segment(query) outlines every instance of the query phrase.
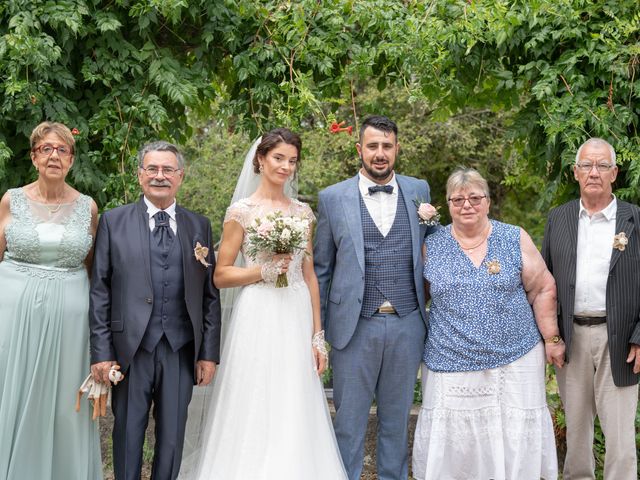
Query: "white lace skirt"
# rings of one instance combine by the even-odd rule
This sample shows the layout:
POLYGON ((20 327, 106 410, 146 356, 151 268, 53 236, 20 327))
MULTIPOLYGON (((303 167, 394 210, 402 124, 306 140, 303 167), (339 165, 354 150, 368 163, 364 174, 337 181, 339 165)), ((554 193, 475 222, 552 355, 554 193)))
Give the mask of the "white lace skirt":
POLYGON ((524 356, 508 365, 488 370, 452 373, 431 371, 423 364, 422 371, 423 404, 419 415, 413 449, 413 477, 418 480, 551 480, 557 478, 557 457, 552 420, 546 402, 544 345, 540 343, 524 356))

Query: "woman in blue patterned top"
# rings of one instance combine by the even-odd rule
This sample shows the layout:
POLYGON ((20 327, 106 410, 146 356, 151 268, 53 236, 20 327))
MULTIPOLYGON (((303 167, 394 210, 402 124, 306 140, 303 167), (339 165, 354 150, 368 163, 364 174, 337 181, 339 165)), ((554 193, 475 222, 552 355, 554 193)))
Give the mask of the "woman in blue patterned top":
POLYGON ((432 300, 422 374, 423 400, 414 441, 413 476, 419 480, 472 479, 517 480, 557 479, 557 462, 553 426, 546 402, 545 381, 545 361, 562 366, 564 359, 564 345, 558 334, 555 283, 542 258, 528 234, 521 228, 488 219, 490 200, 487 181, 475 169, 459 168, 448 178, 447 195, 452 224, 439 229, 426 239, 424 275, 428 292, 432 300))

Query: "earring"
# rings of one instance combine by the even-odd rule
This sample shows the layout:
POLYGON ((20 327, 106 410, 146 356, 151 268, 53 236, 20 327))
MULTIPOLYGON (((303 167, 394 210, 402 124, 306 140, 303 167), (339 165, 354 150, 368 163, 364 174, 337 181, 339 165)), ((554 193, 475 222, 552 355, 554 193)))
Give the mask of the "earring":
POLYGON ((263 173, 264 167, 262 163, 260 164, 259 165, 259 172, 262 173, 263 173))

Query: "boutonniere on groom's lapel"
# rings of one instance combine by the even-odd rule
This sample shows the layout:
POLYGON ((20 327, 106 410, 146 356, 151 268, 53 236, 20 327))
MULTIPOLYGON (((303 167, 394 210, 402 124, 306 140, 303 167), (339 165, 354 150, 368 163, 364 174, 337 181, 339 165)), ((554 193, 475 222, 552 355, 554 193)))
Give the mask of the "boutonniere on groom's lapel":
POLYGON ((200 242, 197 242, 195 247, 194 250, 194 255, 197 261, 199 261, 203 266, 208 267, 212 264, 210 264, 206 261, 206 257, 207 257, 209 252, 209 248, 200 244, 200 242))
POLYGON ((626 246, 628 243, 628 239, 625 233, 626 232, 620 232, 614 236, 613 249, 617 249, 621 252, 625 250, 626 246))
POLYGON ((422 199, 414 199, 413 202, 416 207, 419 220, 419 224, 423 224, 429 226, 434 226, 438 224, 440 219, 440 215, 438 212, 439 207, 435 207, 429 203, 422 201, 422 199))

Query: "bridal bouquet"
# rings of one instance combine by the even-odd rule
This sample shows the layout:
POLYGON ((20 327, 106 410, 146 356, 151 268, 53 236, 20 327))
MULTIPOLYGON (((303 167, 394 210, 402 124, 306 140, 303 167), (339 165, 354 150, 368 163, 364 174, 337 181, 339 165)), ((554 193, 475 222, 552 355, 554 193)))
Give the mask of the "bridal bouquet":
MULTIPOLYGON (((259 254, 273 255, 278 254, 291 254, 298 250, 305 250, 310 224, 308 219, 295 216, 284 216, 279 210, 262 218, 256 218, 247 229, 248 244, 247 255, 255 260, 259 254)), ((275 284, 276 288, 288 287, 287 273, 279 273, 275 284)))

